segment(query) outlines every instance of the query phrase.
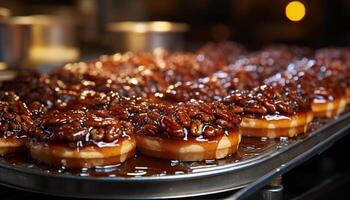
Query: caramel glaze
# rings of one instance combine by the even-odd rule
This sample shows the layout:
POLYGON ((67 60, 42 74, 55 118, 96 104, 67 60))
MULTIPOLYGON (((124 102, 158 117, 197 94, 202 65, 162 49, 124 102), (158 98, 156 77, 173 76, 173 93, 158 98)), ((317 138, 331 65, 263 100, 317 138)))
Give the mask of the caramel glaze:
POLYGON ((40 141, 31 140, 27 145, 30 152, 31 157, 36 160, 51 166, 64 166, 70 168, 90 168, 98 166, 104 166, 117 164, 123 162, 130 157, 134 156, 136 148, 136 144, 134 136, 124 136, 119 138, 112 143, 103 143, 105 142, 94 143, 94 145, 89 145, 82 147, 77 148, 73 148, 64 143, 53 143, 51 142, 47 143, 40 141))
POLYGON ((132 118, 137 130, 136 137, 138 148, 144 154, 156 157, 172 159, 187 160, 189 161, 222 158, 235 152, 238 146, 240 139, 240 134, 238 131, 238 126, 240 119, 235 113, 231 111, 223 104, 218 102, 206 103, 202 101, 192 100, 188 102, 183 102, 168 106, 157 103, 151 103, 147 104, 145 112, 141 114, 137 114, 132 118))
POLYGON ((27 135, 26 134, 29 130, 33 123, 32 115, 28 108, 26 104, 19 100, 18 96, 11 92, 4 92, 0 94, 0 151, 0 155, 4 155, 8 153, 24 151, 25 149, 25 143, 27 135))
POLYGON ((226 106, 219 102, 206 103, 202 101, 192 100, 185 103, 178 103, 172 106, 168 105, 168 106, 158 103, 153 103, 147 104, 144 111, 140 110, 142 112, 131 117, 137 129, 137 134, 142 134, 154 136, 158 136, 171 138, 172 137, 186 140, 190 138, 208 139, 225 134, 225 131, 237 131, 240 120, 239 116, 237 115, 226 106))
POLYGON ((284 137, 294 137, 299 134, 304 133, 307 131, 308 126, 307 122, 305 125, 297 126, 298 127, 279 128, 270 129, 268 128, 257 128, 245 127, 241 127, 241 130, 244 134, 244 136, 253 137, 267 137, 271 138, 284 137))
POLYGON ((25 132, 26 134, 31 126, 32 126, 33 122, 32 116, 26 104, 19 100, 19 97, 12 92, 4 92, 0 94, 0 136, 4 138, 11 137, 13 138, 18 137, 18 138, 25 137, 25 132))
POLYGON ((269 85, 273 85, 277 83, 277 85, 282 85, 285 87, 294 88, 294 90, 303 90, 305 95, 311 100, 312 108, 316 116, 325 116, 330 117, 338 115, 343 112, 346 104, 347 96, 346 96, 349 83, 348 79, 349 75, 346 64, 339 60, 335 61, 324 59, 317 60, 304 58, 304 59, 293 62, 288 66, 287 70, 276 74, 268 79, 265 79, 265 83, 269 85))
POLYGON ((136 147, 133 124, 129 121, 129 117, 133 101, 131 99, 121 98, 118 94, 112 93, 107 94, 90 91, 84 91, 79 95, 62 104, 53 105, 51 108, 46 108, 36 119, 28 134, 30 140, 27 145, 33 158, 50 165, 63 165, 70 168, 85 167, 93 167, 103 165, 117 164, 123 162, 134 154, 136 147))
POLYGON ((51 172, 68 173, 80 176, 107 177, 113 177, 117 176, 122 177, 155 176, 169 175, 189 173, 206 168, 210 166, 214 166, 237 162, 253 158, 253 157, 257 156, 280 143, 281 145, 286 143, 286 141, 281 142, 277 140, 273 140, 256 138, 243 138, 236 153, 223 159, 217 160, 209 160, 194 162, 182 162, 177 160, 173 160, 154 158, 141 154, 138 152, 124 163, 91 168, 92 169, 84 168, 80 169, 74 168, 68 168, 49 165, 32 160, 27 154, 20 153, 8 154, 3 157, 5 161, 14 165, 25 165, 31 168, 37 168, 42 170, 51 172))
POLYGON ((240 129, 243 135, 243 136, 262 137, 274 138, 283 137, 294 137, 299 134, 306 132, 309 124, 313 118, 310 103, 307 98, 303 97, 301 92, 300 92, 279 86, 269 86, 263 85, 250 91, 234 91, 223 99, 224 103, 232 106, 242 117, 242 121, 240 124, 240 129))
MULTIPOLYGON (((1 93, 14 93, 22 104, 27 106, 27 114, 31 120, 30 131, 17 131, 17 133, 28 136, 34 141, 54 144, 58 143, 72 148, 96 146, 96 140, 108 144, 117 141, 124 135, 133 135, 127 131, 133 129, 135 134, 170 139, 204 138, 209 141, 214 138, 224 135, 226 131, 236 131, 241 117, 261 119, 268 115, 289 117, 309 110, 312 103, 319 100, 336 100, 345 93, 343 89, 349 87, 348 51, 337 49, 320 50, 313 55, 306 49, 282 46, 268 47, 256 52, 248 53, 237 44, 227 42, 218 44, 208 44, 194 53, 176 53, 172 54, 158 50, 151 53, 129 53, 104 56, 91 62, 69 64, 49 74, 34 73, 18 75, 15 79, 1 83, 1 93), (184 105, 196 110, 194 115, 186 111, 179 118, 179 112, 173 112, 184 105), (203 111, 208 105, 210 109, 203 111), (245 96, 244 100, 239 98, 245 96)), ((5 104, 11 101, 5 98, 5 104)), ((5 132, 1 132, 3 138, 5 132)))
MULTIPOLYGON (((26 166, 30 168, 40 169, 47 172, 68 173, 79 176, 104 177, 130 177, 153 176, 171 175, 189 173, 204 170, 209 167, 238 162, 253 158, 273 148, 279 148, 288 144, 296 140, 299 140, 307 137, 307 134, 303 134, 293 138, 270 139, 264 138, 259 138, 243 137, 238 149, 236 153, 223 159, 217 160, 209 160, 197 162, 183 162, 175 160, 171 160, 159 159, 146 156, 138 152, 132 157, 124 163, 102 167, 98 167, 89 169, 85 168, 79 169, 70 169, 63 167, 48 166, 48 165, 34 161, 26 154, 21 153, 9 154, 5 155, 3 158, 6 162, 15 165, 19 165, 26 166)), ((331 118, 316 118, 310 125, 308 132, 315 131, 331 121, 331 118)))
POLYGON ((237 90, 232 92, 227 96, 223 98, 223 103, 229 105, 234 106, 239 108, 235 108, 236 112, 241 112, 243 116, 254 118, 259 118, 263 119, 267 115, 280 115, 289 116, 297 114, 306 111, 310 111, 310 103, 307 97, 304 97, 302 91, 294 90, 290 88, 279 85, 271 86, 263 85, 253 89, 249 91, 239 91, 237 90))
POLYGON ((175 138, 169 139, 169 138, 150 136, 140 135, 136 135, 138 146, 139 151, 146 155, 159 158, 166 159, 186 161, 195 161, 210 160, 221 159, 230 155, 236 152, 240 143, 241 137, 239 132, 226 132, 224 135, 220 136, 213 137, 209 139, 203 138, 190 138, 186 140, 175 138), (222 142, 223 141, 228 144, 223 145, 222 142), (151 148, 150 149, 148 145, 151 144, 151 148))
POLYGON ((25 143, 27 140, 25 137, 21 138, 17 136, 7 137, 2 136, 4 137, 0 138, 0 155, 5 155, 9 153, 22 152, 26 150, 25 143))

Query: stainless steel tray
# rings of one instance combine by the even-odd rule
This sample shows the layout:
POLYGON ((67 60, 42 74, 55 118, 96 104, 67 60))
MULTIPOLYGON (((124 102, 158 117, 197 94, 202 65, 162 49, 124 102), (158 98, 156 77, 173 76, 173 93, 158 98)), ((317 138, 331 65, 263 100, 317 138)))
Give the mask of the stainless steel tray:
POLYGON ((141 199, 186 197, 216 193, 241 188, 258 179, 265 176, 264 180, 268 180, 267 174, 276 175, 279 170, 286 170, 285 164, 294 164, 294 166, 316 154, 320 153, 346 134, 350 131, 350 113, 346 113, 330 122, 318 129, 295 139, 283 140, 276 141, 268 148, 253 157, 241 161, 202 168, 185 174, 157 176, 143 177, 87 177, 64 173, 50 172, 34 168, 30 168, 20 165, 13 165, 9 163, 4 159, 0 157, 0 184, 20 189, 47 194, 72 197, 110 199, 116 198, 131 199, 141 199))

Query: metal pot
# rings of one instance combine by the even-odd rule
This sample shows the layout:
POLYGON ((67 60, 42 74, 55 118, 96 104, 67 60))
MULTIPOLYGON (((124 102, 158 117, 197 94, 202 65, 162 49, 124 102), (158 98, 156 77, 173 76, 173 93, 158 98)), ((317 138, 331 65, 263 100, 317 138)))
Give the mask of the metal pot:
POLYGON ((163 48, 170 51, 176 51, 183 50, 184 46, 184 33, 188 30, 188 26, 186 24, 161 21, 145 22, 134 22, 129 21, 125 22, 117 22, 109 24, 108 29, 109 35, 110 35, 108 43, 111 44, 115 51, 131 51, 135 52, 144 51, 151 51, 157 48, 163 48))
POLYGON ((0 20, 0 60, 6 63, 11 68, 16 68, 37 66, 43 64, 63 63, 66 62, 73 61, 79 58, 79 51, 76 47, 74 21, 66 18, 46 15, 34 15, 32 16, 27 16, 7 17, 0 20))
POLYGON ((7 8, 0 7, 0 18, 7 17, 11 16, 11 11, 7 8))

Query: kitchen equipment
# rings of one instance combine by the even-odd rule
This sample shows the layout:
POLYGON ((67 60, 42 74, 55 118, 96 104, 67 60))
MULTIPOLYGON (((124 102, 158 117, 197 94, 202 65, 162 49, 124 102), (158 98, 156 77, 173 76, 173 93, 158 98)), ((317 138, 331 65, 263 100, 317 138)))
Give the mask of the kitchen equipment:
POLYGON ((9 68, 15 69, 19 69, 23 67, 32 67, 44 64, 52 64, 68 62, 77 60, 79 57, 79 51, 76 45, 76 41, 74 25, 74 20, 62 17, 47 15, 33 15, 31 16, 22 16, 8 17, 0 19, 0 62, 5 62, 9 68))
MULTIPOLYGON (((79 176, 64 172, 52 172, 40 169, 31 163, 23 163, 15 165, 9 163, 6 159, 0 158, 0 183, 12 187, 42 193, 63 196, 86 198, 97 198, 150 199, 154 199, 176 197, 186 197, 203 195, 223 192, 238 189, 244 187, 257 180, 253 185, 246 187, 248 189, 242 191, 252 192, 263 186, 272 179, 305 161, 311 157, 320 153, 325 150, 348 133, 350 129, 350 113, 347 113, 319 128, 319 122, 313 122, 312 126, 317 127, 314 131, 293 139, 283 140, 275 140, 268 146, 256 152, 254 156, 236 162, 226 163, 224 158, 216 165, 195 169, 189 173, 174 175, 168 175, 144 177, 99 177, 79 176)), ((238 193, 241 197, 247 196, 247 193, 242 194, 238 193)))
POLYGON ((4 17, 8 17, 11 16, 11 11, 7 8, 0 7, 0 19, 4 17))
POLYGON ((109 34, 109 38, 108 43, 111 44, 115 51, 131 51, 135 52, 144 51, 151 51, 157 48, 163 48, 170 51, 178 51, 183 50, 184 46, 183 38, 184 34, 188 29, 188 25, 180 23, 175 23, 163 21, 141 22, 135 22, 127 21, 125 22, 117 22, 109 24, 108 29, 109 34))

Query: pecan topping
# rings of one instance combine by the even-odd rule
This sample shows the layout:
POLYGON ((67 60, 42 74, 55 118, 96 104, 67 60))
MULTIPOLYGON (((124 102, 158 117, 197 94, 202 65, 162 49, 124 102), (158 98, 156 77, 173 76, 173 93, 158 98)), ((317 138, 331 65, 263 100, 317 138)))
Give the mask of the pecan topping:
POLYGON ((120 100, 126 105, 122 108, 122 112, 117 112, 113 109, 108 109, 115 106, 111 101, 109 105, 105 103, 103 105, 99 104, 89 108, 83 107, 79 109, 62 110, 60 111, 54 109, 50 109, 46 111, 41 115, 37 117, 32 128, 31 129, 28 134, 33 137, 39 140, 58 142, 68 142, 70 146, 74 145, 79 146, 89 145, 93 142, 104 142, 109 143, 119 141, 117 140, 125 135, 130 135, 134 133, 133 125, 129 122, 124 120, 129 120, 128 115, 129 112, 127 108, 132 107, 135 102, 128 99, 124 100, 120 100))
POLYGON ((161 124, 164 129, 165 130, 171 135, 177 137, 182 137, 184 136, 184 132, 182 127, 174 120, 169 117, 165 116, 161 118, 161 124))
POLYGON ((150 103, 146 106, 154 108, 145 112, 147 113, 140 113, 135 115, 133 121, 136 121, 136 128, 139 129, 138 133, 143 134, 182 138, 188 137, 193 138, 201 137, 208 138, 222 135, 227 130, 237 131, 238 124, 240 123, 239 117, 226 106, 223 104, 218 102, 214 103, 206 103, 199 101, 191 100, 190 102, 174 104, 169 107, 172 109, 161 109, 162 106, 159 106, 159 103, 150 103), (141 121, 141 115, 143 119, 141 121))
POLYGON ((5 92, 0 94, 0 136, 5 137, 19 137, 24 136, 30 130, 33 125, 32 115, 26 104, 24 102, 20 101, 18 96, 11 92, 5 92))
POLYGON ((117 142, 119 138, 132 133, 179 138, 212 138, 237 130, 242 116, 257 118, 266 115, 274 115, 278 114, 291 115, 311 109, 309 101, 322 100, 330 100, 345 96, 344 91, 350 87, 350 51, 343 49, 321 49, 314 53, 307 49, 283 46, 271 46, 255 52, 247 52, 239 45, 229 42, 207 44, 195 52, 173 53, 162 51, 143 53, 128 53, 105 56, 87 63, 69 64, 48 74, 34 73, 20 74, 12 80, 0 84, 0 137, 27 136, 50 142, 62 142, 74 147, 78 145, 89 145, 95 142, 117 142))
POLYGON ((223 101, 226 104, 240 107, 242 111, 240 114, 250 116, 257 116, 255 117, 263 116, 268 114, 272 115, 279 114, 292 114, 306 110, 310 110, 310 104, 308 100, 304 97, 302 92, 293 91, 289 88, 284 88, 280 86, 268 86, 264 85, 253 89, 254 90, 249 91, 240 91, 236 90, 229 95, 224 98, 223 101))

